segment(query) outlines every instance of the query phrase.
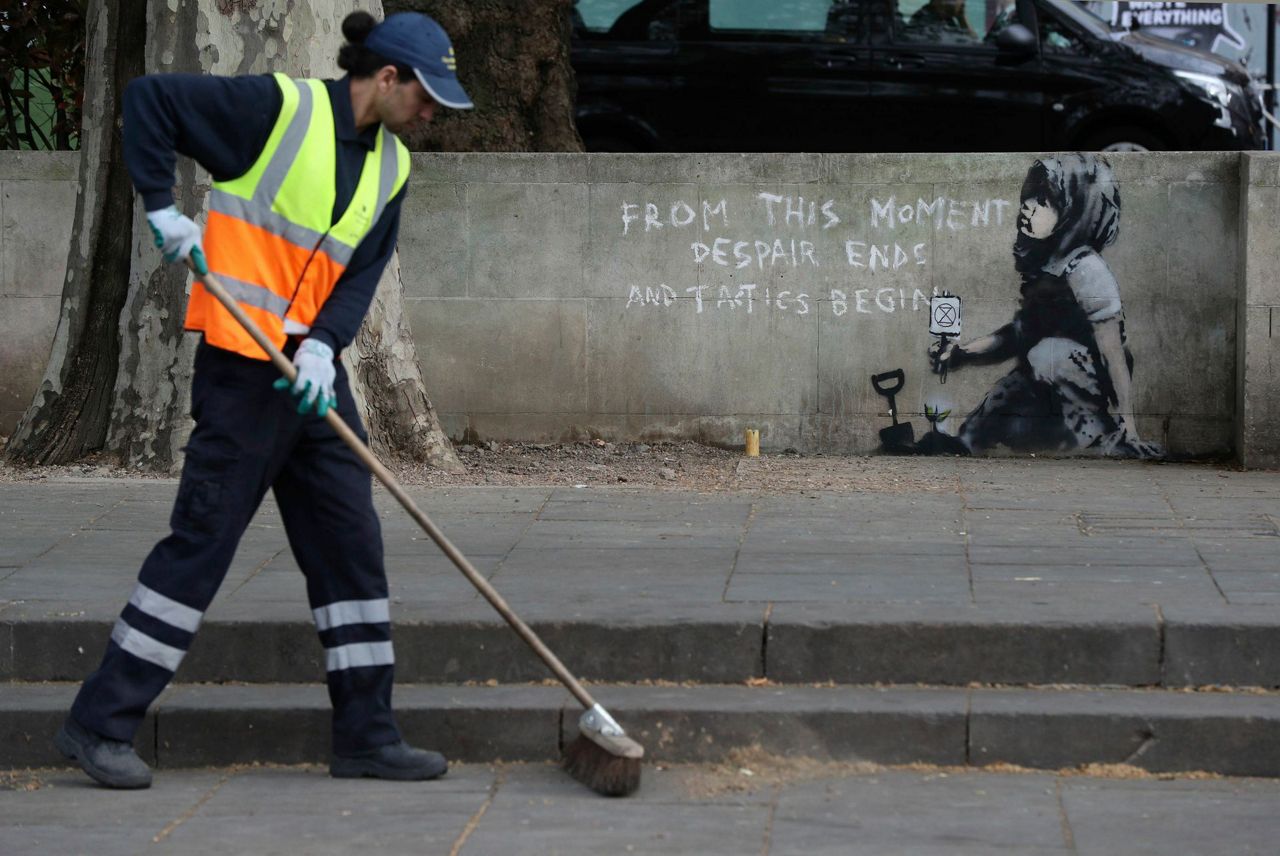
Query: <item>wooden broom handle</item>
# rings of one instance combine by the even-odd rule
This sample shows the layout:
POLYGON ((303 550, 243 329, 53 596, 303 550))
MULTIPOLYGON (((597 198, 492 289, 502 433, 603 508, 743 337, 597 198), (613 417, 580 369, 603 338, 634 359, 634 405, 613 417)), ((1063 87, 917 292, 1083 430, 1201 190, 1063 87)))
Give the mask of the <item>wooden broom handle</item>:
MULTIPOLYGON (((583 686, 526 623, 521 620, 497 591, 472 565, 469 561, 445 536, 407 494, 395 478, 338 414, 336 409, 330 408, 324 417, 328 424, 382 483, 471 583, 499 613, 512 628, 546 664, 586 709, 595 707, 596 702, 583 686)), ((295 366, 272 342, 229 294, 212 273, 201 274, 193 269, 196 278, 232 315, 269 356, 272 362, 292 384, 298 375, 295 366)))

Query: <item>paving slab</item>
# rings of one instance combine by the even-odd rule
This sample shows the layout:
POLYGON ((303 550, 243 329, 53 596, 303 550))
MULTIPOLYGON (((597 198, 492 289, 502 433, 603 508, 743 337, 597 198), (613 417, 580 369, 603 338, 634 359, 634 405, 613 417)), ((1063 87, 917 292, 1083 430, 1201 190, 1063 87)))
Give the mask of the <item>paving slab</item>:
POLYGON ((79 771, 39 770, 20 778, 18 789, 0 789, 0 836, 14 853, 347 853, 366 849, 388 854, 451 853, 478 856, 493 854, 763 854, 1054 854, 1175 853, 1196 855, 1272 853, 1280 830, 1276 807, 1280 783, 1253 779, 1140 781, 1090 777, 935 770, 804 771, 763 782, 721 767, 686 765, 646 768, 641 790, 625 800, 604 800, 546 764, 454 765, 443 779, 422 784, 330 779, 321 767, 260 767, 162 771, 149 792, 118 792, 95 787, 79 771))
POLYGON ((729 525, 738 526, 746 523, 753 505, 750 499, 732 499, 696 493, 665 492, 660 496, 620 492, 594 491, 577 495, 556 494, 539 510, 538 519, 542 521, 556 520, 622 522, 687 522, 699 525, 729 525))
MULTIPOLYGON (((57 545, 66 535, 60 532, 29 533, 22 531, 19 526, 7 531, 0 541, 0 580, 6 576, 4 569, 16 569, 34 560, 57 545)), ((3 522, 6 526, 11 524, 3 522)))
POLYGON ((863 854, 894 853, 931 854, 1064 854, 1073 852, 1064 837, 1059 801, 1052 776, 952 775, 887 771, 859 777, 826 779, 787 787, 779 797, 770 837, 771 852, 784 853, 863 854))
POLYGON ((967 575, 960 571, 947 576, 934 573, 905 574, 891 577, 798 573, 776 574, 734 574, 724 598, 730 602, 789 603, 906 603, 966 605, 970 600, 970 587, 967 575))
POLYGON ((641 576, 652 573, 676 572, 691 576, 704 572, 713 576, 726 575, 732 570, 738 545, 704 545, 695 543, 678 550, 656 545, 630 547, 608 546, 564 547, 543 547, 521 544, 504 556, 501 570, 493 579, 506 581, 522 575, 533 576, 550 569, 587 576, 641 576))
POLYGON ((754 552, 741 551, 734 569, 735 574, 764 574, 777 575, 804 574, 842 576, 868 576, 895 578, 912 575, 936 575, 947 578, 958 576, 967 579, 967 562, 962 550, 948 554, 899 554, 884 548, 882 552, 794 553, 774 550, 754 552))
MULTIPOLYGON (((41 853, 92 853, 104 856, 131 856, 154 849, 153 840, 171 824, 199 806, 201 801, 227 774, 216 771, 188 771, 162 786, 140 791, 111 791, 97 786, 77 770, 40 775, 38 790, 6 790, 0 786, 0 838, 5 852, 16 854, 41 853)), ((205 844, 206 848, 219 839, 209 835, 205 844)))
POLYGON ((625 853, 630 854, 732 856, 762 852, 770 819, 770 806, 705 803, 655 803, 643 800, 629 800, 627 806, 604 806, 583 800, 531 799, 527 796, 511 794, 501 790, 480 824, 459 852, 467 856, 569 854, 625 853))
MULTIPOLYGON (((404 488, 417 505, 433 517, 439 513, 496 514, 537 511, 553 496, 564 492, 558 487, 513 487, 467 486, 431 488, 409 485, 404 488)), ((405 515, 395 498, 377 489, 375 493, 375 505, 385 517, 396 518, 405 515)))
MULTIPOLYGON (((573 488, 411 488, 518 610, 554 638, 557 652, 592 678, 715 681, 804 675, 806 680, 929 680, 944 683, 1075 680, 1125 684, 1280 686, 1275 666, 1280 535, 1259 535, 1280 497, 1280 474, 1240 473, 1199 466, 1047 461, 903 461, 901 482, 846 493, 573 488), (786 623, 799 607, 829 609, 820 627, 786 623), (1139 617, 1117 622, 1112 607, 1139 617)), ((12 548, 15 565, 0 570, 0 679, 80 679, 97 662, 106 634, 134 584, 138 565, 164 529, 175 480, 82 478, 0 484, 0 550, 12 548)), ((397 643, 412 681, 538 679, 544 672, 384 491, 374 496, 384 527, 397 643)), ((185 668, 202 680, 314 679, 318 651, 298 572, 271 499, 254 518, 185 668)))
MULTIPOLYGON (((1040 545, 1034 543, 1016 544, 975 542, 969 548, 969 559, 976 564, 1016 564, 1020 565, 1053 564, 1087 565, 1092 564, 1170 567, 1189 566, 1202 568, 1202 561, 1194 546, 1186 541, 1160 538, 1146 543, 1123 545, 1102 540, 1082 539, 1074 544, 1053 544, 1050 538, 1040 545)), ((1005 537, 1002 532, 995 540, 1002 541, 1005 537)))
POLYGON ((752 524, 742 543, 740 552, 742 556, 771 555, 843 554, 848 556, 885 555, 916 557, 964 558, 967 551, 963 535, 907 535, 900 531, 875 535, 852 528, 832 526, 819 527, 787 521, 777 526, 762 527, 758 522, 752 524))
POLYGON ((619 548, 645 547, 675 549, 724 547, 736 547, 742 539, 742 526, 732 524, 696 524, 687 520, 626 522, 606 521, 538 520, 520 540, 520 546, 534 549, 619 548))
POLYGON ((1195 606, 1208 602, 1224 603, 1226 599, 1211 579, 1167 582, 1158 580, 1137 582, 1112 582, 1081 580, 1026 580, 1009 582, 986 580, 974 580, 973 595, 976 603, 989 605, 1023 603, 1034 605, 1060 605, 1065 607, 1082 603, 1128 603, 1153 606, 1195 606))
POLYGON ((1068 818, 1076 853, 1086 856, 1100 856, 1122 852, 1129 854, 1166 854, 1172 852, 1202 854, 1272 854, 1280 837, 1280 813, 1276 813, 1277 795, 1264 783, 1247 780, 1219 781, 1102 781, 1080 778, 1061 782, 1061 803, 1068 818))

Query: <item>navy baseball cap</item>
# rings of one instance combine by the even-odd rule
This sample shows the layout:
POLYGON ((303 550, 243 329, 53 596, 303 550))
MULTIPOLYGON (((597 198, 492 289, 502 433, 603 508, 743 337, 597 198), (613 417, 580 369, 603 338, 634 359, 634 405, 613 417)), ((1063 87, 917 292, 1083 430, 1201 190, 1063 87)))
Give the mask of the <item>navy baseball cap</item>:
POLYGON ((411 67, 422 85, 434 99, 445 107, 457 109, 471 109, 474 105, 456 78, 456 59, 449 37, 437 22, 424 14, 413 12, 404 12, 391 15, 375 26, 363 42, 366 47, 391 61, 411 67))

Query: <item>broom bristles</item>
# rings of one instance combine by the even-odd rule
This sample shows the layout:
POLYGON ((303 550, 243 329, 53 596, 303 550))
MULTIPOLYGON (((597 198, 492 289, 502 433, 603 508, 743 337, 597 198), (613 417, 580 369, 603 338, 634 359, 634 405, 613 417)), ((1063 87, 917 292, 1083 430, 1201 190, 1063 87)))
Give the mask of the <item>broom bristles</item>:
POLYGON ((563 766, 568 774, 600 794, 608 796, 626 796, 635 792, 640 785, 641 769, 641 759, 616 756, 587 737, 580 735, 566 747, 563 766))

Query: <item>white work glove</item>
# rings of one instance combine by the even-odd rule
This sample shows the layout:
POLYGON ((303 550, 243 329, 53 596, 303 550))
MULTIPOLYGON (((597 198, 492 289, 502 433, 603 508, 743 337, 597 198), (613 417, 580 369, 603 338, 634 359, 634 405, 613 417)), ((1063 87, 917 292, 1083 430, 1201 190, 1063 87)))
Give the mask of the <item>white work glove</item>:
POLYGON ((174 204, 165 208, 147 212, 147 218, 154 236, 156 246, 161 249, 165 262, 178 262, 190 256, 196 268, 202 275, 208 272, 201 245, 201 231, 192 219, 180 213, 174 204))
MULTIPOLYGON (((291 388, 292 395, 300 399, 297 410, 301 414, 306 414, 315 405, 317 415, 323 417, 330 408, 336 408, 337 401, 334 386, 336 371, 333 352, 328 344, 313 338, 307 338, 300 345, 295 353, 293 362, 298 374, 291 388)), ((280 378, 273 385, 274 389, 281 390, 291 387, 288 378, 280 378)))

